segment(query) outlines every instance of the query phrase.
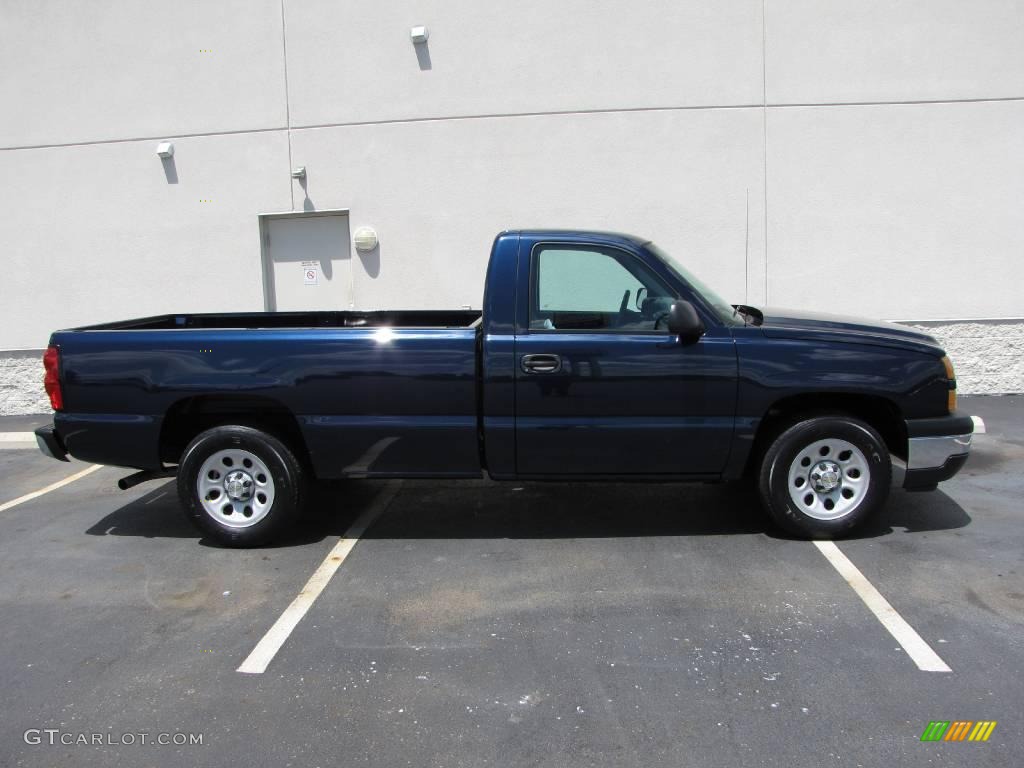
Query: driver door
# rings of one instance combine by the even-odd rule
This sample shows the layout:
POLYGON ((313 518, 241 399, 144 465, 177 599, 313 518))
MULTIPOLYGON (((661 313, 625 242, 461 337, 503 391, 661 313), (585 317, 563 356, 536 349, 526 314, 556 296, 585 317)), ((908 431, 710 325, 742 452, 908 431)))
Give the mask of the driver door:
POLYGON ((516 335, 516 472, 529 476, 638 475, 706 475, 719 473, 725 465, 732 437, 737 371, 736 352, 727 328, 712 325, 699 341, 684 345, 666 332, 664 314, 677 293, 637 255, 612 247, 560 243, 536 244, 530 256, 529 325, 516 335))

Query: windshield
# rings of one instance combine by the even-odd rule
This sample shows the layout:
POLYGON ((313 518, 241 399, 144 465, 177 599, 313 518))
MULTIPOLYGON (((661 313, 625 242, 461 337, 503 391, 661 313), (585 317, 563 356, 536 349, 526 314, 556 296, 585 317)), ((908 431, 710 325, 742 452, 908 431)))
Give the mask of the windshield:
POLYGON ((730 325, 744 325, 743 321, 737 317, 734 307, 699 279, 692 274, 669 254, 650 241, 645 246, 658 258, 681 280, 687 284, 700 295, 715 312, 723 323, 730 325))

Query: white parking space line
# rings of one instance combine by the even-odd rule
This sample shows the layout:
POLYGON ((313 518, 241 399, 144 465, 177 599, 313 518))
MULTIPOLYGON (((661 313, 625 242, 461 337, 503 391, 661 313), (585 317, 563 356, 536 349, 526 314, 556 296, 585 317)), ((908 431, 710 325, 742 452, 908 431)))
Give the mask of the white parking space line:
POLYGON ((402 481, 392 481, 387 484, 370 505, 352 524, 331 550, 300 592, 237 669, 239 673, 262 674, 298 624, 330 581, 364 533, 389 505, 398 491, 402 481))
POLYGON ((33 432, 0 432, 0 450, 26 450, 36 448, 37 443, 33 432))
POLYGON ((982 434, 986 433, 986 427, 984 422, 982 418, 973 414, 971 418, 974 424, 974 434, 982 434))
POLYGON ((899 643, 921 671, 940 672, 951 672, 951 669, 903 618, 832 541, 813 541, 817 547, 852 588, 881 623, 899 643))
POLYGON ((102 465, 91 465, 85 469, 36 491, 31 492, 6 503, 0 504, 0 512, 6 511, 21 504, 41 496, 51 491, 61 488, 102 468, 102 465))

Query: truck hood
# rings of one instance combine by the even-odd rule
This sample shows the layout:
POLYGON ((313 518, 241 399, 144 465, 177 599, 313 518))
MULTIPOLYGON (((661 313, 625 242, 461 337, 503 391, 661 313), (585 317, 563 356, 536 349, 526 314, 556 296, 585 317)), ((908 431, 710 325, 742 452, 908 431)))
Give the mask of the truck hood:
POLYGON ((942 348, 935 338, 912 328, 894 323, 861 318, 778 308, 763 308, 762 330, 766 336, 776 338, 808 339, 880 345, 938 354, 943 354, 942 348))

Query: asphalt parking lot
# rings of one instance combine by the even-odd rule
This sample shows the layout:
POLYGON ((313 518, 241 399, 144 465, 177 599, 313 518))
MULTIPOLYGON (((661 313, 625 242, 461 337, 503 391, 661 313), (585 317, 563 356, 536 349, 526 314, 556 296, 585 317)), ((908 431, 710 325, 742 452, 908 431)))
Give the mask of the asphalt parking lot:
MULTIPOLYGON (((814 543, 789 539, 767 527, 753 497, 742 488, 701 485, 496 484, 487 482, 349 482, 320 486, 310 518, 280 546, 251 550, 223 550, 202 539, 180 513, 172 481, 153 482, 122 492, 114 484, 127 471, 104 467, 7 509, 5 504, 88 469, 46 459, 30 446, 9 443, 0 450, 0 729, 1 765, 534 766, 946 765, 1011 766, 1024 762, 1024 575, 1024 476, 1024 397, 964 398, 961 407, 986 421, 964 472, 932 494, 910 494, 894 488, 883 519, 838 547, 951 671, 923 671, 814 543), (259 674, 237 671, 323 563, 330 564, 340 537, 367 511, 380 512, 315 599, 259 674), (998 721, 988 742, 920 742, 925 726, 936 720, 998 721), (142 744, 138 734, 201 734, 202 744, 142 744), (103 734, 103 744, 61 743, 62 735, 103 734)), ((40 419, 0 419, 0 432, 28 430, 40 419)))

